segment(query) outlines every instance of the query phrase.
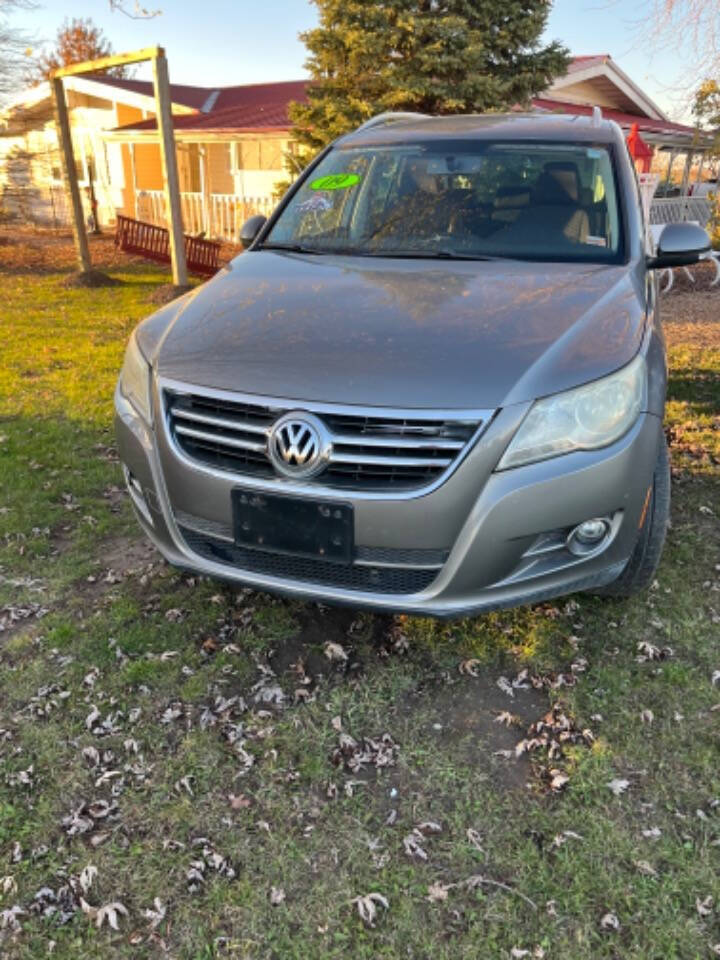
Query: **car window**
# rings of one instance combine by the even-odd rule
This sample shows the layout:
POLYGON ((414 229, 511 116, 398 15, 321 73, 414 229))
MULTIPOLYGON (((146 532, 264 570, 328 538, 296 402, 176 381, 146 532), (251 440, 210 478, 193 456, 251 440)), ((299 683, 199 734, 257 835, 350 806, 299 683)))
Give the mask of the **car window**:
POLYGON ((273 226, 265 242, 300 244, 322 251, 367 255, 495 255, 527 259, 613 261, 621 257, 621 229, 612 157, 606 146, 525 141, 503 142, 461 140, 359 147, 339 146, 331 150, 302 183, 273 226))

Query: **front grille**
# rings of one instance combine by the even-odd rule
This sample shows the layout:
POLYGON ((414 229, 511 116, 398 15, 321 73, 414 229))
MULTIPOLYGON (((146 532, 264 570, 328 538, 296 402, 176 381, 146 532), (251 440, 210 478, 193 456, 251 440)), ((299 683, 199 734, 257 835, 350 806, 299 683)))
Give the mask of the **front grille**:
POLYGON ((180 532, 190 549, 206 559, 233 567, 236 571, 271 576, 312 585, 329 586, 352 590, 384 594, 414 594, 428 587, 438 575, 438 569, 377 567, 337 563, 261 551, 232 544, 195 530, 179 526, 180 532))
MULTIPOLYGON (((308 405, 307 409, 322 420, 332 436, 332 452, 327 466, 312 482, 340 489, 374 491, 406 490, 427 486, 451 468, 471 440, 489 420, 489 414, 468 419, 416 414, 374 414, 319 411, 308 405)), ((298 407, 278 403, 271 405, 165 390, 165 400, 169 428, 175 442, 186 455, 196 461, 219 469, 257 478, 273 478, 275 472, 268 457, 267 440, 273 424, 280 416, 298 407)))

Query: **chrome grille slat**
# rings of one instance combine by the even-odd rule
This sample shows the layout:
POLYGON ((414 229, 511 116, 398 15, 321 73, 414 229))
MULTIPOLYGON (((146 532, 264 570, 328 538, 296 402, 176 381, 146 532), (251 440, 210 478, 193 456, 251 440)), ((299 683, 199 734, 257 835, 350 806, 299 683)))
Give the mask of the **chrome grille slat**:
POLYGON ((181 407, 173 407, 174 418, 179 419, 187 420, 217 427, 221 429, 238 430, 251 433, 266 435, 270 427, 232 419, 228 419, 185 409, 181 407))
POLYGON ((358 446, 415 449, 429 448, 442 450, 457 451, 463 448, 465 442, 457 440, 436 439, 421 437, 414 440, 404 436, 379 437, 370 435, 354 436, 342 434, 334 436, 334 446, 358 446))
POLYGON ((163 392, 169 432, 179 450, 196 463, 248 478, 277 477, 268 453, 268 441, 274 422, 294 410, 310 412, 324 424, 332 442, 325 469, 307 481, 310 485, 380 494, 424 489, 440 480, 458 461, 491 418, 492 411, 468 411, 388 410, 381 408, 358 408, 249 397, 166 382, 163 392))
POLYGON ((175 429, 176 433, 196 439, 207 441, 217 444, 223 444, 234 448, 259 452, 265 451, 265 444, 246 440, 221 434, 213 434, 176 424, 175 429))
POLYGON ((408 467, 446 467, 452 462, 451 458, 396 457, 365 454, 357 454, 353 455, 334 452, 331 457, 330 463, 341 463, 364 464, 375 466, 408 467))

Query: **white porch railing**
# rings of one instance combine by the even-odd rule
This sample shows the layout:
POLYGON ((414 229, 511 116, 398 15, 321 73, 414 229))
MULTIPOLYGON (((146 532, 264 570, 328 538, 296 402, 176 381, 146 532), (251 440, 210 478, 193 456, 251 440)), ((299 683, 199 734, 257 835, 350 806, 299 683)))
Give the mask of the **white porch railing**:
POLYGON ((682 196, 678 197, 653 199, 650 205, 650 224, 662 224, 694 221, 705 227, 710 219, 711 213, 710 201, 704 197, 682 196))
MULTIPOLYGON (((276 202, 270 197, 253 197, 231 194, 211 194, 209 205, 204 204, 204 194, 197 192, 181 192, 181 205, 184 231, 189 234, 196 235, 204 233, 207 237, 237 243, 241 226, 251 216, 259 213, 269 216, 276 202)), ((136 219, 162 226, 167 226, 167 218, 163 191, 155 190, 136 190, 136 219)))

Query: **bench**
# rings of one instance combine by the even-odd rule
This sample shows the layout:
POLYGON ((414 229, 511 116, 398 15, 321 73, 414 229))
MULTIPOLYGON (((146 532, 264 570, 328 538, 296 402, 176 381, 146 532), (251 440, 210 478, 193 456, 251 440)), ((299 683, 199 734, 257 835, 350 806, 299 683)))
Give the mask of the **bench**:
MULTIPOLYGON (((171 260, 168 229, 117 214, 115 245, 125 252, 133 253, 158 262, 170 264, 171 260)), ((219 256, 221 247, 220 243, 202 238, 184 235, 187 267, 190 272, 210 278, 220 269, 219 256)))

